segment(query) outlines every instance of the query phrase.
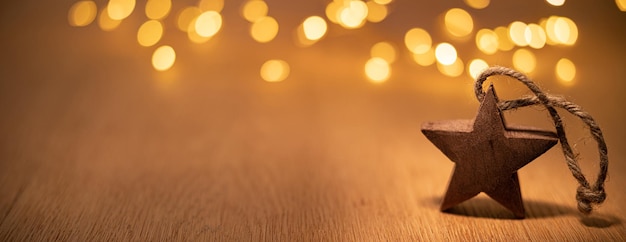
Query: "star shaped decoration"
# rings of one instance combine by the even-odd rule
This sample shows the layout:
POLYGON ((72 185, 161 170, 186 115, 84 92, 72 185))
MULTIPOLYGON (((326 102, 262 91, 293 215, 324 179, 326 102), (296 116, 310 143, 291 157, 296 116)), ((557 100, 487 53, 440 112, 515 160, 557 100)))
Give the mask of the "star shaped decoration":
POLYGON ((497 105, 498 101, 492 84, 479 108, 478 114, 474 120, 455 120, 423 123, 422 128, 423 134, 455 164, 454 170, 445 196, 441 208, 444 211, 483 192, 508 209, 518 218, 525 218, 525 212, 522 200, 517 170, 521 168, 554 146, 558 140, 554 132, 538 130, 539 129, 517 126, 507 126, 497 105))

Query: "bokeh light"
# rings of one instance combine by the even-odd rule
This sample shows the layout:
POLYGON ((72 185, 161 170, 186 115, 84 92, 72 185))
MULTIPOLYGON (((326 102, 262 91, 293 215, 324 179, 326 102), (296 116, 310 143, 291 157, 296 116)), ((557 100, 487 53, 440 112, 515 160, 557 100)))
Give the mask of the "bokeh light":
POLYGON ((269 42, 275 38, 279 30, 279 26, 277 21, 273 18, 269 16, 266 16, 259 19, 252 24, 250 31, 252 38, 258 42, 265 43, 269 42))
POLYGON ((376 57, 372 57, 374 58, 369 59, 365 65, 365 72, 366 76, 370 82, 375 83, 380 83, 385 82, 389 78, 391 71, 390 65, 387 61, 382 58, 376 57))
POLYGON ((534 71, 536 67, 536 58, 534 54, 530 51, 525 49, 519 49, 514 52, 512 60, 514 68, 518 69, 518 70, 523 72, 530 73, 534 71))
POLYGON ((112 20, 122 20, 128 17, 134 10, 136 4, 136 0, 109 0, 107 7, 107 12, 109 16, 112 20))
POLYGON ((393 44, 392 44, 388 42, 378 42, 372 47, 370 53, 372 58, 373 57, 378 57, 383 59, 388 63, 390 64, 395 62, 397 58, 396 49, 393 44))
POLYGON ((261 78, 268 82, 279 82, 284 80, 288 77, 290 72, 290 68, 287 62, 282 60, 274 59, 266 61, 261 67, 260 74, 261 78))
POLYGON ((435 51, 435 56, 438 62, 442 64, 443 65, 450 65, 454 63, 458 59, 457 56, 457 52, 455 48, 455 47, 448 43, 443 43, 437 44, 435 51))
POLYGON ((199 4, 198 2, 198 6, 203 12, 210 11, 221 12, 224 6, 224 0, 200 0, 199 4))
POLYGON ((327 26, 326 21, 322 18, 318 16, 312 16, 305 19, 305 20, 302 25, 303 32, 306 39, 314 41, 321 39, 326 33, 327 31, 327 26))
POLYGON ((242 9, 242 14, 244 18, 248 21, 252 23, 263 17, 267 16, 268 10, 268 6, 264 1, 260 0, 250 0, 245 3, 242 9))
POLYGON ((145 11, 146 15, 149 19, 156 19, 156 20, 165 18, 169 13, 171 9, 172 4, 171 0, 148 0, 146 3, 145 7, 145 11))
POLYGON ((615 2, 619 10, 623 12, 626 12, 626 0, 615 0, 615 2))
POLYGON ((419 28, 413 28, 408 31, 405 35, 404 41, 406 46, 408 50, 416 54, 421 54, 427 52, 432 46, 432 39, 430 35, 426 30, 419 28))
POLYGON ((154 45, 160 40, 163 34, 163 28, 161 23, 157 20, 150 20, 142 24, 139 29, 137 35, 137 39, 139 44, 146 47, 154 45))
POLYGON ((190 24, 203 12, 198 8, 193 6, 185 8, 179 12, 177 20, 177 25, 178 29, 184 32, 188 32, 190 24))
POLYGON ((345 28, 349 29, 353 29, 361 27, 365 22, 368 15, 368 9, 367 5, 363 2, 358 0, 348 0, 343 6, 339 8, 339 12, 337 20, 338 20, 339 24, 345 28))
POLYGON ((490 0, 464 0, 465 3, 469 6, 475 9, 481 9, 485 8, 490 4, 490 0))
POLYGON ((536 24, 530 24, 526 26, 524 37, 525 35, 525 40, 531 48, 540 49, 544 47, 546 43, 546 35, 542 27, 536 24))
POLYGON ((196 20, 195 18, 192 22, 189 23, 187 31, 187 35, 190 41, 197 44, 201 44, 206 42, 212 38, 210 37, 208 37, 199 35, 196 31, 196 24, 195 26, 196 20))
POLYGON ((218 12, 214 11, 206 11, 198 16, 195 21, 195 31, 199 36, 206 37, 211 37, 215 35, 221 29, 222 23, 222 17, 218 12))
POLYGON ((480 50, 484 53, 490 55, 496 53, 499 47, 499 38, 497 34, 493 31, 488 29, 482 29, 477 32, 476 37, 476 44, 479 50, 480 50))
POLYGON ((450 77, 456 77, 461 76, 464 70, 464 65, 461 59, 457 58, 452 64, 448 65, 444 65, 440 63, 437 63, 437 69, 443 74, 450 77))
POLYGON ((376 3, 382 5, 386 5, 392 2, 392 0, 372 0, 376 3))
POLYGON ((153 54, 152 59, 152 64, 154 68, 158 71, 164 71, 170 69, 174 63, 176 58, 176 54, 174 50, 171 46, 165 45, 156 49, 153 54))
POLYGON ((575 23, 570 19, 566 17, 557 17, 554 23, 554 35, 558 43, 566 45, 574 45, 578 37, 578 29, 575 23))
POLYGON ((576 75, 576 68, 573 62, 570 60, 566 58, 561 58, 557 63, 556 65, 555 72, 558 79, 564 83, 568 84, 572 82, 574 79, 576 75))
POLYGON ((326 16, 330 22, 337 24, 339 24, 338 15, 339 11, 342 6, 343 5, 339 2, 335 1, 331 1, 326 7, 325 12, 326 16))
POLYGON ((566 0, 547 0, 545 1, 551 5, 556 6, 560 6, 564 5, 565 1, 566 0))
POLYGON ((473 20, 470 14, 466 11, 462 9, 458 8, 454 8, 447 11, 444 17, 445 26, 448 32, 452 35, 458 37, 464 37, 470 34, 473 30, 473 20))
POLYGON ((507 51, 512 50, 515 46, 515 45, 512 41, 509 35, 509 31, 507 27, 500 26, 500 27, 495 28, 494 31, 497 34, 498 38, 498 49, 501 51, 507 51))
POLYGON ((434 51, 431 47, 429 50, 424 53, 418 54, 413 53, 413 60, 418 64, 422 66, 429 66, 435 63, 435 59, 436 60, 434 51))
POLYGON ((120 25, 121 21, 122 20, 114 20, 110 18, 108 14, 107 7, 103 8, 99 16, 98 20, 98 24, 100 28, 104 31, 111 31, 115 29, 120 25))
POLYGON ((374 1, 368 1, 366 4, 368 9, 368 13, 366 19, 370 22, 377 23, 382 21, 386 18, 388 14, 388 10, 386 5, 380 4, 374 1))
POLYGON ((483 71, 489 67, 489 66, 486 61, 485 61, 481 59, 474 59, 470 61, 467 68, 468 70, 468 74, 474 79, 476 79, 483 71))
POLYGON ((94 1, 78 1, 72 5, 69 11, 68 16, 69 25, 78 27, 83 26, 87 26, 93 22, 97 14, 97 7, 94 1))
POLYGON ((509 30, 509 36, 515 45, 522 47, 527 46, 528 44, 525 38, 525 33, 527 26, 528 25, 524 23, 519 21, 515 21, 510 24, 508 28, 509 30))

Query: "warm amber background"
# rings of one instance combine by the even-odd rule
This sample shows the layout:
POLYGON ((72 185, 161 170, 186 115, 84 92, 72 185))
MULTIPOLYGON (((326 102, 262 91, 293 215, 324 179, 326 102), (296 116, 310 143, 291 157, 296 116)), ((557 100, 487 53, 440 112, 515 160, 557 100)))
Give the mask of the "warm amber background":
MULTIPOLYGON (((149 65, 153 48, 140 47, 135 40, 136 30, 143 20, 141 0, 134 14, 113 32, 103 32, 95 24, 82 28, 69 27, 66 14, 73 1, 43 1, 25 0, 0 2, 0 179, 0 240, 288 240, 547 240, 625 240, 626 163, 624 117, 626 13, 620 12, 613 1, 567 1, 564 7, 550 7, 543 1, 495 1, 485 10, 471 10, 461 1, 395 1, 387 21, 348 32, 333 24, 326 38, 309 49, 293 45, 292 30, 308 15, 322 15, 326 1, 268 1, 271 15, 279 21, 281 30, 275 40, 267 44, 255 43, 247 33, 248 23, 237 14, 242 1, 227 1, 224 11, 224 27, 215 39, 204 45, 191 44, 183 33, 175 29, 173 14, 166 20, 166 34, 161 43, 173 45, 179 57, 171 70, 159 74, 149 65), (380 86, 367 82, 362 71, 372 45, 380 40, 391 41, 401 47, 404 33, 413 26, 430 30, 435 42, 450 41, 456 45, 464 61, 474 57, 486 58, 491 64, 510 65, 512 51, 489 56, 482 55, 471 41, 454 41, 445 35, 439 23, 439 15, 451 7, 462 7, 474 15, 476 28, 492 28, 518 20, 532 23, 551 15, 570 16, 578 25, 580 35, 575 47, 548 47, 535 51, 539 67, 530 75, 549 93, 561 94, 585 108, 597 119, 605 134, 611 159, 607 201, 589 218, 577 213, 574 197, 576 186, 557 147, 519 171, 527 215, 525 220, 511 220, 509 213, 484 195, 466 202, 449 214, 437 210, 453 166, 418 130, 422 121, 442 119, 473 118, 478 104, 472 97, 471 79, 465 74, 457 78, 443 77, 435 67, 416 66, 402 47, 390 80, 380 86), (272 58, 285 59, 291 66, 291 75, 282 83, 265 83, 257 73, 262 62, 272 58), (565 86, 554 80, 553 66, 560 57, 570 58, 579 68, 574 86, 565 86)), ((564 113, 571 141, 578 145, 585 174, 594 175, 598 164, 594 143, 581 123, 564 113)), ((506 113, 509 122, 550 128, 549 118, 541 108, 506 113)), ((495 84, 501 98, 511 98, 527 93, 523 87, 511 81, 499 80, 495 84)), ((194 2, 174 1, 175 11, 194 2)))

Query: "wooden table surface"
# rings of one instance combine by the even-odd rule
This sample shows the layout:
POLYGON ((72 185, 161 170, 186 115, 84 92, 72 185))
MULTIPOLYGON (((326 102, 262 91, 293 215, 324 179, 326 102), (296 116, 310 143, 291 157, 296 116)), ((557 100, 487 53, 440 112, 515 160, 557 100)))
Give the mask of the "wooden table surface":
MULTIPOLYGON (((348 33, 334 25, 324 41, 306 49, 291 44, 291 32, 298 20, 323 10, 325 3, 311 1, 300 5, 282 1, 270 2, 270 11, 281 23, 281 33, 273 43, 257 44, 247 36, 247 23, 238 16, 239 1, 224 8, 225 27, 215 39, 204 45, 189 44, 183 32, 173 29, 173 18, 169 18, 170 31, 163 41, 176 48, 178 60, 168 72, 154 72, 149 62, 153 49, 137 46, 134 33, 142 18, 138 15, 111 32, 102 31, 94 24, 81 29, 67 25, 67 11, 74 1, 5 1, 0 8, 1 57, 0 77, 0 241, 96 240, 239 241, 336 241, 547 240, 626 241, 626 150, 624 98, 626 13, 619 12, 612 1, 577 3, 568 1, 563 8, 550 8, 542 1, 521 7, 539 10, 516 18, 531 22, 552 14, 566 15, 577 21, 580 37, 575 47, 548 47, 538 51, 538 70, 531 75, 549 92, 561 94, 584 107, 597 119, 604 131, 609 149, 610 173, 606 188, 609 198, 590 216, 581 215, 576 208, 575 195, 576 185, 557 146, 519 171, 527 218, 519 221, 494 201, 482 194, 444 213, 438 210, 454 165, 419 132, 421 123, 430 120, 473 118, 479 103, 472 98, 471 79, 465 74, 457 78, 444 77, 434 68, 414 65, 403 47, 389 82, 378 85, 368 83, 361 72, 372 44, 382 40, 393 41, 402 47, 402 34, 412 26, 437 27, 432 20, 402 21, 413 15, 400 5, 422 6, 399 1, 388 21, 348 33), (291 75, 282 83, 265 83, 258 77, 258 68, 265 59, 284 58, 291 66, 291 75), (551 69, 559 56, 569 56, 579 69, 574 86, 565 86, 555 81, 551 69)), ((564 113, 570 138, 581 153, 581 164, 586 175, 594 178, 598 166, 595 144, 580 121, 564 113)), ((550 128, 549 116, 540 107, 505 113, 508 122, 550 128)), ((515 20, 498 14, 504 7, 494 3, 475 25, 492 28, 515 20)), ((501 78, 494 81, 502 98, 528 93, 518 84, 501 78)), ((455 5, 435 4, 432 11, 423 11, 427 19, 453 6, 466 6, 460 1, 455 5)), ((506 66, 511 52, 498 56, 506 66)), ((461 56, 467 59, 472 51, 461 49, 461 56)), ((185 5, 178 1, 173 7, 180 9, 185 5)))

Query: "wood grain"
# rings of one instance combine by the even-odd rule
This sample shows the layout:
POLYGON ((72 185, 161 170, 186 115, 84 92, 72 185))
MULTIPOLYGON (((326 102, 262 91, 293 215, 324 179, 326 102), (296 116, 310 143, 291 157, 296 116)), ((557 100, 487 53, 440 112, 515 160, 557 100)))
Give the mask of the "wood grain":
MULTIPOLYGON (((367 58, 350 55, 343 48, 360 53, 361 45, 344 36, 310 48, 281 50, 270 44, 248 59, 239 59, 250 39, 234 37, 247 25, 234 21, 211 46, 175 45, 180 58, 169 73, 156 73, 149 67, 150 49, 135 45, 133 35, 139 23, 127 22, 114 32, 102 32, 95 26, 80 29, 67 27, 65 14, 72 1, 42 3, 32 10, 35 0, 3 3, 0 25, 5 56, 0 65, 0 241, 158 241, 338 241, 551 240, 622 241, 626 239, 625 211, 626 183, 623 144, 622 111, 609 112, 596 103, 599 97, 622 101, 620 78, 611 75, 619 64, 607 63, 605 75, 592 80, 604 81, 605 92, 582 85, 567 92, 597 118, 605 132, 611 156, 611 176, 606 188, 609 199, 590 218, 576 212, 575 184, 557 148, 518 171, 527 219, 515 221, 505 208, 481 194, 444 213, 438 210, 454 165, 419 133, 422 121, 473 116, 479 103, 471 98, 471 87, 443 77, 438 84, 425 81, 440 77, 435 68, 422 70, 400 61, 389 84, 371 85, 359 73, 367 58), (263 83, 256 72, 265 58, 291 54, 292 75, 282 83, 263 83), (324 59, 325 53, 337 53, 333 58, 324 59), (35 20, 47 19, 47 26, 35 20)), ((612 41, 586 55, 591 57, 600 52, 610 56, 612 41)), ((383 29, 373 28, 359 33, 374 38, 383 29)), ((184 37, 172 34, 167 41, 186 44, 184 37)), ((593 158, 583 163, 584 172, 593 172, 593 158)), ((534 115, 513 121, 539 123, 534 115)), ((234 7, 225 13, 228 18, 238 16, 234 7)), ((499 94, 510 86, 496 82, 499 94)), ((283 17, 281 8, 271 10, 283 17)), ((588 69, 581 67, 582 79, 588 69)), ((581 23, 581 33, 589 29, 581 23)), ((552 90, 567 91, 554 85, 552 90)), ((622 58, 616 54, 606 58, 622 58)))

